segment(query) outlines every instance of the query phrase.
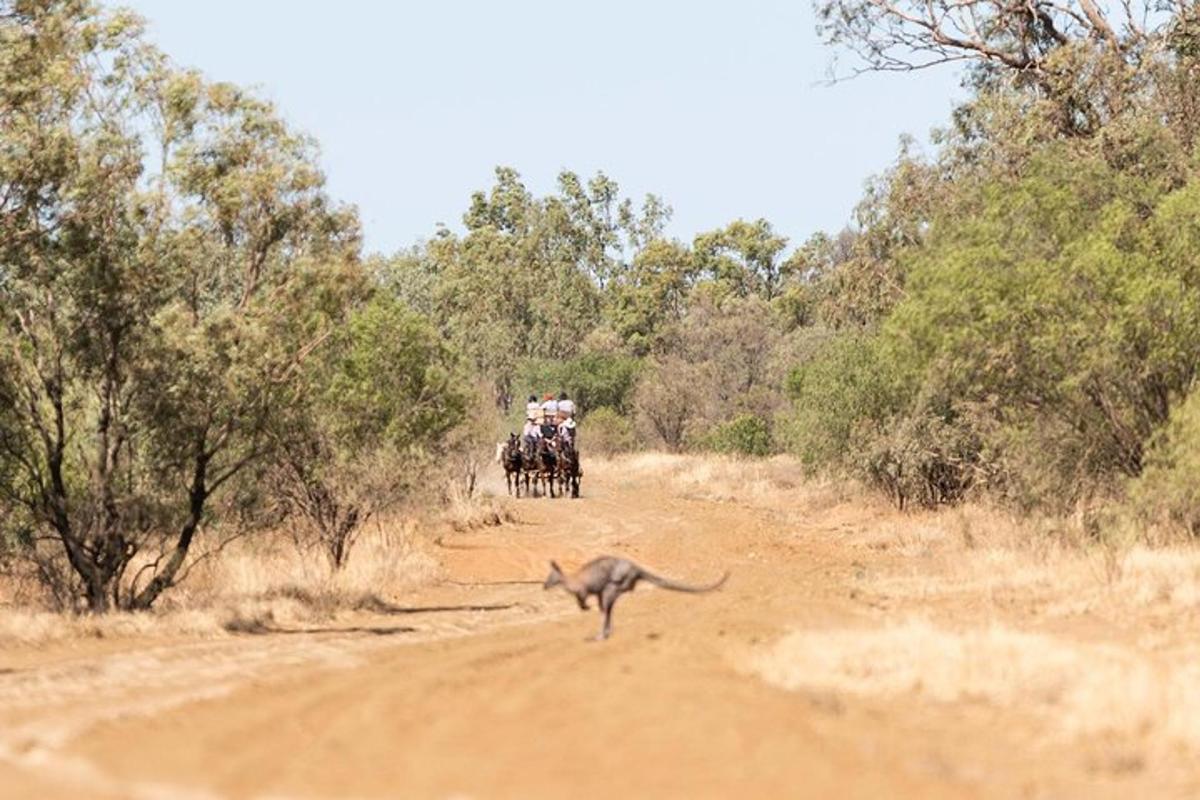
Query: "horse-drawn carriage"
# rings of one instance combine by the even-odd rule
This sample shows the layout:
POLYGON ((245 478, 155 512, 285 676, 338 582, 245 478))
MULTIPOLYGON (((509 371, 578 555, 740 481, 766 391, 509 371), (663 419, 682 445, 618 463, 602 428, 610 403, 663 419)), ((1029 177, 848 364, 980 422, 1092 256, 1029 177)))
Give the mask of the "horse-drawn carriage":
POLYGON ((547 495, 551 497, 565 496, 569 491, 571 498, 578 498, 582 473, 578 450, 573 437, 557 432, 551 436, 528 437, 510 433, 509 440, 499 448, 499 459, 504 469, 509 494, 520 497, 523 484, 526 496, 547 495))

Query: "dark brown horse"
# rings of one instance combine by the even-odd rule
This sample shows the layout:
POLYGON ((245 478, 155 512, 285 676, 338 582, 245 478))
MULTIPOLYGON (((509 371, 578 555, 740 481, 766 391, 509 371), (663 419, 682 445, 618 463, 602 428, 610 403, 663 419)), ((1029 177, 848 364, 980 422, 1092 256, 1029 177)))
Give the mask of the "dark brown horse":
POLYGON ((571 498, 579 498, 580 482, 582 475, 578 451, 571 438, 563 438, 560 442, 558 450, 559 459, 558 472, 561 493, 564 497, 569 490, 571 498))
POLYGON ((526 469, 533 472, 535 489, 539 485, 544 487, 551 498, 555 497, 555 483, 557 479, 559 462, 556 441, 544 438, 537 440, 532 467, 527 466, 526 469))
POLYGON ((520 497, 521 479, 525 466, 519 438, 516 434, 511 434, 501 453, 501 461, 504 468, 508 493, 520 497))
POLYGON ((537 449, 536 440, 531 441, 522 436, 520 447, 520 451, 522 458, 522 475, 526 496, 532 496, 531 492, 536 486, 536 482, 532 488, 530 482, 536 480, 537 449))

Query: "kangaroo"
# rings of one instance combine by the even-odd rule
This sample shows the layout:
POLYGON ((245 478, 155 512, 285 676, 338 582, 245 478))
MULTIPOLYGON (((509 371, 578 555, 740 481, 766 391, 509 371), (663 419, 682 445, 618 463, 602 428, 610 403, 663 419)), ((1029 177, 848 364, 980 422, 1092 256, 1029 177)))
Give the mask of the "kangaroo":
POLYGON ((727 571, 717 582, 704 586, 693 586, 680 583, 656 575, 626 559, 607 556, 597 558, 587 563, 571 576, 564 573, 556 562, 550 561, 551 570, 544 584, 544 590, 560 585, 575 597, 582 610, 588 610, 588 597, 596 594, 604 619, 602 629, 594 640, 605 640, 610 636, 612 611, 616 601, 621 594, 632 591, 641 579, 659 587, 675 591, 698 593, 713 591, 723 585, 729 576, 727 571))

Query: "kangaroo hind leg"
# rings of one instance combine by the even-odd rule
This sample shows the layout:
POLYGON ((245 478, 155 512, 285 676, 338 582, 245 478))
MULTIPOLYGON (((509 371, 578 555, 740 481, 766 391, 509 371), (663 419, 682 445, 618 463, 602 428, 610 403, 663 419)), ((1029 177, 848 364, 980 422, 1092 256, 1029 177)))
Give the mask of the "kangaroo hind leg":
POLYGON ((601 592, 599 600, 600 609, 603 614, 603 623, 600 633, 595 637, 597 641, 606 640, 611 635, 612 623, 612 611, 620 592, 619 588, 613 584, 607 584, 601 592))

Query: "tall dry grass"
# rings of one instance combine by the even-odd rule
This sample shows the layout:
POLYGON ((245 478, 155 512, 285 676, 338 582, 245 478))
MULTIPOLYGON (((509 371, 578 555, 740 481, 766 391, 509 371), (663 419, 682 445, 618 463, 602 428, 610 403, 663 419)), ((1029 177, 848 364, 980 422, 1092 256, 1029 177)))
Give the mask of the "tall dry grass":
POLYGON ((237 541, 210 557, 202 557, 189 568, 185 580, 165 594, 153 611, 76 617, 24 605, 0 610, 0 643, 44 644, 51 641, 83 637, 164 636, 176 635, 219 636, 236 632, 252 632, 321 620, 330 620, 356 607, 435 579, 438 567, 413 522, 401 519, 370 526, 363 534, 345 568, 335 572, 321 553, 300 546, 283 530, 237 541))
POLYGON ((1195 651, 1156 656, 1119 644, 1082 643, 1065 637, 1021 631, 997 624, 954 630, 916 619, 875 629, 796 631, 751 657, 748 667, 767 681, 784 688, 816 687, 860 694, 914 694, 938 703, 979 702, 1038 716, 1052 730, 1068 736, 1113 736, 1164 749, 1179 746, 1200 750, 1200 668, 1195 651))
POLYGON ((623 483, 652 484, 676 496, 718 502, 740 503, 765 509, 822 509, 851 500, 873 503, 856 485, 844 481, 807 475, 799 461, 788 456, 765 458, 745 458, 716 454, 675 454, 656 452, 641 452, 600 462, 602 468, 613 474, 619 474, 623 483))
MULTIPOLYGON (((241 538, 218 550, 204 551, 208 543, 201 541, 186 572, 186 579, 164 595, 151 612, 115 613, 99 616, 71 616, 39 607, 37 584, 27 572, 0 577, 0 644, 39 644, 81 638, 156 636, 224 636, 233 633, 252 633, 338 620, 358 613, 379 610, 404 592, 436 582, 442 575, 435 553, 437 538, 448 532, 500 524, 515 518, 508 505, 488 495, 470 496, 456 487, 438 510, 418 509, 369 522, 362 531, 344 568, 335 571, 319 549, 294 530, 283 529, 241 538)), ((134 563, 129 574, 135 574, 140 564, 134 563)))
POLYGON ((893 600, 952 601, 956 598, 983 598, 988 606, 1015 601, 1043 616, 1059 619, 1100 612, 1117 623, 1132 623, 1147 616, 1193 614, 1200 610, 1200 549, 1192 542, 1162 536, 1157 532, 1127 530, 1121 535, 1099 535, 1087 519, 1021 516, 980 505, 970 504, 938 513, 888 514, 871 527, 846 538, 849 547, 889 554, 894 559, 890 570, 869 572, 855 587, 893 600))

